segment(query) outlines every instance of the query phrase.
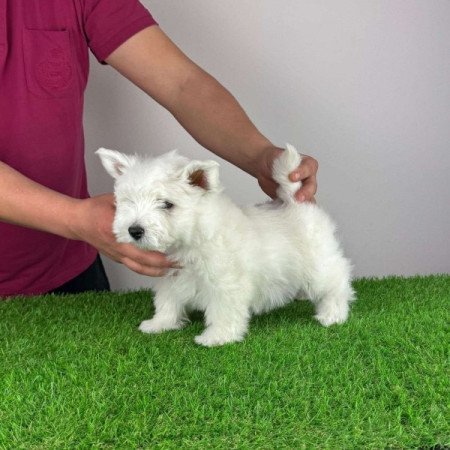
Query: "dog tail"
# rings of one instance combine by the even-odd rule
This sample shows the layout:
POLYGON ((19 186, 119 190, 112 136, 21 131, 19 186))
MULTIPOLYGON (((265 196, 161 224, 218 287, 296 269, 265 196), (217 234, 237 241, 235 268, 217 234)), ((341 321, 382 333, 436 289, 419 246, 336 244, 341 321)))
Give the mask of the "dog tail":
POLYGON ((294 195, 301 186, 301 182, 292 182, 289 178, 289 174, 299 166, 301 161, 301 156, 293 146, 289 144, 286 144, 286 148, 282 154, 274 160, 272 171, 273 179, 278 183, 277 196, 285 203, 296 203, 294 195))

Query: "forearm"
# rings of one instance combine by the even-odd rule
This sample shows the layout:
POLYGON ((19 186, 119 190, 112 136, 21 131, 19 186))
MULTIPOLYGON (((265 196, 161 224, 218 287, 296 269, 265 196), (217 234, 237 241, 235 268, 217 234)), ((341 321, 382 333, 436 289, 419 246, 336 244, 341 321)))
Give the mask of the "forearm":
MULTIPOLYGON (((233 96, 211 76, 204 71, 192 61, 155 25, 136 34, 116 49, 106 60, 112 66, 172 113, 184 128, 203 146, 256 177, 263 190, 273 198, 276 194, 277 185, 272 178, 272 162, 282 150, 276 147, 258 131, 233 96)), ((290 174, 291 181, 302 181, 302 188, 296 193, 299 201, 312 199, 316 189, 317 160, 303 154, 299 168, 290 174)))
POLYGON ((0 221, 6 222, 55 234, 69 238, 74 238, 70 225, 71 215, 77 200, 64 195, 47 188, 31 180, 4 163, 0 162, 0 221))
POLYGON ((172 113, 180 123, 201 145, 253 175, 253 162, 263 150, 273 146, 255 127, 233 96, 218 82, 183 54, 158 27, 150 27, 133 36, 107 58, 107 62, 172 113))
POLYGON ((183 127, 203 146, 254 176, 255 162, 263 150, 273 146, 269 140, 261 134, 251 121, 237 101, 227 90, 210 75, 199 68, 192 71, 180 90, 177 97, 170 110, 183 127))

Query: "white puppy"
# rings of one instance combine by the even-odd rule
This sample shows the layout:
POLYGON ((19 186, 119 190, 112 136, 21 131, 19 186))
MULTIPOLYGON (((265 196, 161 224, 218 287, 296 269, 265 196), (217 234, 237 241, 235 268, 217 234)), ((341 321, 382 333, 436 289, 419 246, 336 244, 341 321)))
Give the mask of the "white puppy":
POLYGON ((295 298, 308 297, 315 306, 317 319, 324 327, 347 320, 350 302, 353 298, 350 263, 344 256, 334 233, 335 226, 323 210, 311 203, 296 203, 293 196, 301 184, 288 181, 288 174, 300 164, 301 156, 289 144, 283 154, 274 161, 273 178, 279 183, 278 200, 261 205, 242 208, 237 206, 225 195, 219 181, 219 165, 213 161, 191 161, 174 151, 155 158, 132 156, 101 148, 97 151, 107 172, 115 179, 115 194, 117 209, 113 226, 113 230, 119 242, 132 243, 141 248, 163 252, 171 259, 180 263, 181 269, 170 270, 166 276, 158 280, 155 287, 155 313, 152 319, 141 322, 140 330, 146 333, 155 333, 182 328, 188 320, 187 313, 193 309, 205 311, 206 330, 194 339, 199 345, 212 346, 243 340, 251 316, 282 306, 295 298))

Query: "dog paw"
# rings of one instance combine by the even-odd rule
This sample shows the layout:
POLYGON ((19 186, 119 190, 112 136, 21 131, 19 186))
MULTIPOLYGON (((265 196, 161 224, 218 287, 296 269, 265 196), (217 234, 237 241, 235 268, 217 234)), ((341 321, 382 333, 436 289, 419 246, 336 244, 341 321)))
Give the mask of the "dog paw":
POLYGON ((348 315, 348 311, 342 311, 336 310, 334 311, 329 311, 321 312, 313 317, 318 320, 320 324, 326 327, 330 326, 334 324, 340 324, 344 323, 347 319, 348 315))
POLYGON ((202 345, 208 347, 221 346, 229 343, 238 342, 243 340, 243 336, 227 336, 216 334, 206 331, 203 333, 195 337, 194 340, 197 344, 202 345))
POLYGON ((164 331, 172 330, 176 330, 182 328, 183 323, 172 323, 153 318, 153 319, 142 321, 139 327, 139 330, 144 333, 154 334, 156 333, 160 333, 164 331))

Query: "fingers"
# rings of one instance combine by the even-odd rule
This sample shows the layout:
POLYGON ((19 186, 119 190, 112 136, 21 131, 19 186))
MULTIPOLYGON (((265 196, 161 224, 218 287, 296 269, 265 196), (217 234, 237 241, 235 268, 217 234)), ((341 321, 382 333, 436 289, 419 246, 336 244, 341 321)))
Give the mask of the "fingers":
POLYGON ((126 257, 122 259, 122 263, 128 268, 133 271, 142 275, 154 277, 159 277, 164 276, 167 272, 169 268, 163 268, 148 266, 142 264, 136 261, 126 257))
POLYGON ((131 244, 118 244, 121 248, 121 252, 123 256, 133 260, 139 263, 139 264, 151 266, 159 268, 170 268, 173 263, 162 253, 155 251, 148 251, 140 249, 131 244))
POLYGON ((296 192, 295 196, 297 201, 301 202, 308 201, 312 201, 317 190, 317 186, 316 177, 312 176, 302 181, 302 187, 296 192))
POLYGON ((302 155, 302 159, 299 167, 295 170, 289 175, 290 180, 294 182, 303 180, 308 178, 312 176, 315 176, 318 170, 318 162, 313 158, 307 155, 302 155))
POLYGON ((298 202, 311 201, 315 203, 314 196, 317 190, 317 182, 316 175, 318 168, 318 162, 313 158, 303 154, 301 163, 299 167, 289 175, 289 179, 294 182, 297 181, 301 181, 302 185, 295 195, 298 202))
POLYGON ((170 268, 181 268, 176 262, 171 261, 162 253, 155 251, 144 251, 130 244, 117 244, 120 248, 121 254, 120 262, 133 271, 146 276, 159 277, 165 275, 170 268))

